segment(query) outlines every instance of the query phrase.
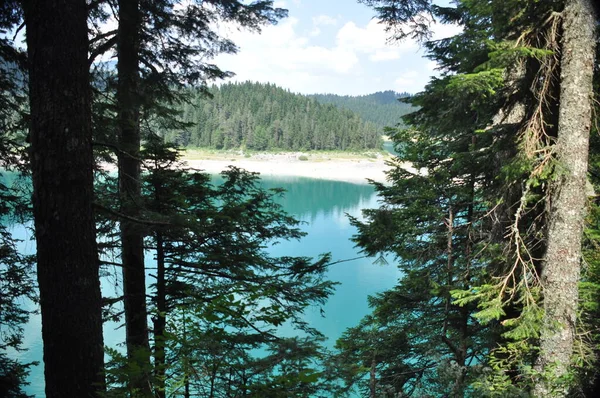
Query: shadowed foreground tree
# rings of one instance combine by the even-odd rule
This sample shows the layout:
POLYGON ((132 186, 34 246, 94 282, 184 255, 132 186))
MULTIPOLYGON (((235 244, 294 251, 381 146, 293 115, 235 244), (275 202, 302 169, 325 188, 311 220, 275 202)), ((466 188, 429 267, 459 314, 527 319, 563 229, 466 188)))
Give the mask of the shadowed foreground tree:
MULTIPOLYGON (((142 17, 138 0, 121 0, 118 4, 119 23, 117 37, 117 50, 118 54, 117 73, 118 84, 116 92, 117 120, 119 135, 118 165, 120 209, 121 213, 133 218, 139 218, 141 211, 141 192, 139 150, 140 152, 140 99, 139 90, 140 80, 139 69, 140 35, 142 17)), ((122 261, 124 306, 127 351, 129 360, 136 363, 140 370, 130 375, 130 390, 147 397, 152 395, 149 378, 151 370, 149 349, 146 298, 146 287, 143 240, 144 236, 142 225, 125 217, 120 222, 121 257, 122 261)))
MULTIPOLYGON (((421 109, 405 119, 413 128, 396 136, 398 143, 406 144, 403 160, 412 161, 418 172, 411 176, 398 162, 389 176, 392 187, 376 186, 384 198, 382 208, 366 211, 367 222, 359 222, 358 244, 370 253, 380 250, 397 254, 406 275, 399 284, 403 305, 409 307, 415 298, 406 293, 421 285, 431 284, 420 301, 432 296, 451 297, 449 308, 467 315, 460 323, 498 344, 480 346, 490 373, 450 394, 455 397, 467 394, 532 394, 537 397, 563 397, 579 389, 578 367, 597 358, 584 358, 576 351, 578 292, 582 254, 581 239, 585 212, 588 145, 591 118, 592 79, 595 65, 597 17, 594 3, 590 0, 510 1, 457 0, 454 7, 439 7, 426 0, 363 0, 372 7, 395 38, 428 38, 433 16, 444 22, 460 24, 464 31, 453 37, 426 43, 430 57, 439 63, 444 75, 433 79, 423 91, 409 101, 421 109), (443 249, 440 235, 422 227, 428 224, 448 230, 448 247, 443 249), (451 272, 447 282, 438 277, 444 258, 451 272), (430 190, 410 181, 429 180, 430 190), (414 207, 421 200, 432 206, 414 207)), ((454 316, 437 323, 443 337, 460 317, 454 316)), ((427 334, 430 344, 437 338, 434 330, 427 334)), ((478 340, 468 339, 469 344, 483 344, 478 340)))
POLYGON ((23 1, 29 65, 29 87, 31 118, 31 162, 33 182, 33 208, 37 249, 38 281, 39 285, 46 388, 46 398, 95 397, 104 388, 103 365, 103 346, 99 268, 92 203, 93 195, 90 86, 88 60, 87 2, 83 0, 53 0, 40 2, 23 1))
POLYGON ((117 65, 116 109, 119 140, 118 151, 120 210, 125 216, 120 222, 123 270, 124 300, 128 357, 132 361, 137 363, 138 376, 132 375, 130 388, 145 396, 151 396, 150 370, 151 366, 148 339, 147 309, 145 299, 146 286, 143 244, 144 232, 141 224, 134 221, 141 215, 141 168, 139 155, 142 133, 140 125, 142 118, 148 120, 157 113, 172 116, 168 106, 163 105, 178 99, 177 90, 188 84, 206 86, 207 80, 225 77, 231 75, 205 61, 220 53, 237 51, 232 42, 219 36, 214 29, 215 24, 224 21, 232 22, 251 29, 257 29, 262 24, 275 21, 283 15, 283 10, 274 9, 272 1, 257 1, 248 4, 236 1, 185 2, 121 0, 117 3, 119 27, 117 31, 101 35, 98 47, 107 51, 116 43, 117 65))

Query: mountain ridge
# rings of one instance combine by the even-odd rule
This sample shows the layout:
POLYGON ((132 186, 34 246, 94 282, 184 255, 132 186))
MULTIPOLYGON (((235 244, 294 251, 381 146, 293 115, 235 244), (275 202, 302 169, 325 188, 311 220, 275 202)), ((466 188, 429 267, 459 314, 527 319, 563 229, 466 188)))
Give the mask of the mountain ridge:
POLYGON ((343 109, 347 109, 352 111, 359 115, 363 120, 376 124, 383 133, 383 127, 405 126, 401 118, 405 115, 415 110, 412 105, 402 102, 401 99, 408 98, 412 95, 405 92, 398 92, 391 90, 387 90, 368 94, 355 96, 331 94, 312 94, 307 96, 315 99, 323 104, 331 104, 343 109))

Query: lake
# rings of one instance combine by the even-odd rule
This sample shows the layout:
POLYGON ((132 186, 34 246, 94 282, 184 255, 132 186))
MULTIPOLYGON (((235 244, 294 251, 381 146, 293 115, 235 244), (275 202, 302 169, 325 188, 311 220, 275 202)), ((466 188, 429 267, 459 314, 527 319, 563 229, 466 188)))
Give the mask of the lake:
MULTIPOLYGON (((360 209, 377 207, 377 198, 371 185, 293 177, 271 177, 262 179, 265 187, 281 187, 287 190, 286 196, 280 201, 288 212, 306 223, 301 228, 309 234, 300 241, 283 242, 271 248, 271 253, 275 255, 290 255, 315 256, 328 252, 332 252, 332 261, 351 259, 361 256, 350 240, 356 229, 350 225, 347 215, 360 216, 360 209)), ((332 347, 335 342, 348 327, 356 325, 362 317, 368 313, 367 296, 392 287, 400 276, 397 267, 374 265, 374 259, 364 258, 331 266, 328 275, 331 280, 340 282, 335 293, 323 307, 324 313, 318 308, 312 308, 305 313, 305 320, 328 337, 327 346, 332 347)), ((34 315, 25 329, 25 345, 29 350, 19 355, 25 361, 37 360, 41 362, 42 356, 41 325, 39 315, 34 315)), ((30 384, 25 391, 38 397, 44 397, 43 371, 41 365, 33 368, 29 378, 30 384)), ((121 343, 123 339, 123 329, 117 329, 117 324, 105 324, 105 344, 111 346, 121 343)), ((35 249, 31 237, 31 231, 22 226, 15 226, 12 231, 19 237, 25 239, 22 245, 23 249, 31 252, 35 249)), ((110 288, 104 280, 103 291, 110 288)))

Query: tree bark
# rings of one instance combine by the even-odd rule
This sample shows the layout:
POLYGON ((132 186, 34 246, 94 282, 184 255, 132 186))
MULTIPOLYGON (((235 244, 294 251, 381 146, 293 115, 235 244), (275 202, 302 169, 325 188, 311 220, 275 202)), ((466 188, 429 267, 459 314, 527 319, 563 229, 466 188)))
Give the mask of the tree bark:
MULTIPOLYGON (((140 135, 139 120, 140 116, 139 73, 139 62, 141 15, 138 0, 119 0, 119 21, 117 45, 118 55, 118 78, 117 95, 118 119, 120 134, 120 149, 118 157, 119 189, 122 213, 133 218, 139 218, 141 202, 140 167, 139 155, 140 151, 140 135)), ((148 334, 143 236, 143 225, 127 220, 121 220, 120 225, 122 253, 124 302, 126 329, 126 341, 128 357, 141 372, 130 375, 130 388, 145 396, 152 396, 150 378, 151 370, 148 334)))
POLYGON ((377 384, 376 373, 376 369, 377 363, 375 357, 371 360, 370 368, 369 383, 369 398, 376 398, 377 396, 377 390, 376 388, 377 384))
POLYGON ((93 162, 91 128, 91 98, 88 63, 87 5, 85 0, 52 0, 40 1, 28 0, 23 2, 27 32, 31 121, 30 131, 33 186, 33 207, 37 248, 37 260, 42 326, 44 368, 46 397, 96 397, 104 388, 103 361, 103 345, 99 267, 93 211, 93 162))
POLYGON ((542 373, 534 388, 534 397, 560 397, 568 395, 568 386, 561 385, 560 378, 569 372, 575 335, 576 313, 578 301, 578 285, 580 274, 582 234, 585 214, 589 135, 591 124, 592 96, 592 84, 594 65, 596 19, 592 0, 566 0, 563 15, 563 30, 561 58, 560 95, 558 134, 555 151, 558 162, 556 180, 551 189, 548 219, 547 248, 542 270, 542 282, 545 311, 540 342, 540 352, 535 369, 542 373))
POLYGON ((156 233, 156 243, 157 247, 156 251, 157 271, 156 294, 156 308, 157 312, 154 324, 154 364, 156 384, 156 398, 165 398, 166 384, 165 380, 166 372, 165 336, 166 328, 166 288, 165 263, 164 240, 161 232, 156 233))

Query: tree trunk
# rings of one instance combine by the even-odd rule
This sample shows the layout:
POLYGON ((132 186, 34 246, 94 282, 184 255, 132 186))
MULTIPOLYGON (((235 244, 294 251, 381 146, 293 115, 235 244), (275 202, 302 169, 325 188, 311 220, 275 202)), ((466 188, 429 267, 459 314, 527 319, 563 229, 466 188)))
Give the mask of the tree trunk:
POLYGON ((376 369, 377 363, 375 358, 374 357, 371 361, 370 369, 369 382, 369 398, 375 398, 377 397, 377 393, 376 386, 377 386, 376 369))
POLYGON ((165 398, 165 372, 166 368, 165 357, 165 340, 166 318, 166 291, 165 268, 164 241, 161 232, 156 234, 156 243, 157 247, 156 251, 157 269, 156 298, 156 308, 157 312, 154 324, 154 364, 156 384, 156 398, 165 398))
POLYGON ((33 183, 33 204, 42 326, 45 390, 47 397, 95 397, 104 389, 101 296, 98 270, 99 266, 93 212, 93 160, 91 140, 91 102, 88 60, 87 4, 85 0, 57 0, 35 1, 23 1, 27 34, 31 123, 31 159, 33 183))
MULTIPOLYGON (((123 214, 138 218, 141 204, 140 166, 139 155, 140 149, 139 108, 139 48, 141 17, 138 0, 119 0, 119 21, 117 46, 118 52, 118 82, 117 93, 118 119, 120 134, 120 150, 118 158, 120 200, 123 214)), ((120 224, 122 252, 124 303, 126 330, 126 340, 128 357, 140 370, 139 374, 130 375, 130 388, 145 396, 152 396, 150 378, 151 367, 148 335, 143 237, 143 229, 140 224, 127 220, 122 220, 120 224)))
POLYGON ((187 331, 186 314, 184 309, 183 316, 183 332, 182 330, 183 343, 186 348, 185 353, 184 352, 185 357, 183 358, 184 362, 184 366, 183 370, 184 376, 184 398, 191 398, 190 391, 190 381, 189 377, 190 371, 190 366, 188 362, 187 354, 188 350, 187 331))
POLYGON ((542 282, 545 312, 540 342, 540 352, 535 369, 542 373, 534 388, 534 395, 538 397, 560 397, 568 395, 568 386, 560 385, 560 378, 569 372, 573 350, 580 274, 582 233, 585 214, 589 135, 591 125, 592 93, 592 82, 594 66, 596 17, 592 0, 566 0, 563 15, 563 35, 562 40, 558 136, 555 150, 558 162, 556 180, 551 188, 547 245, 542 272, 542 282))

